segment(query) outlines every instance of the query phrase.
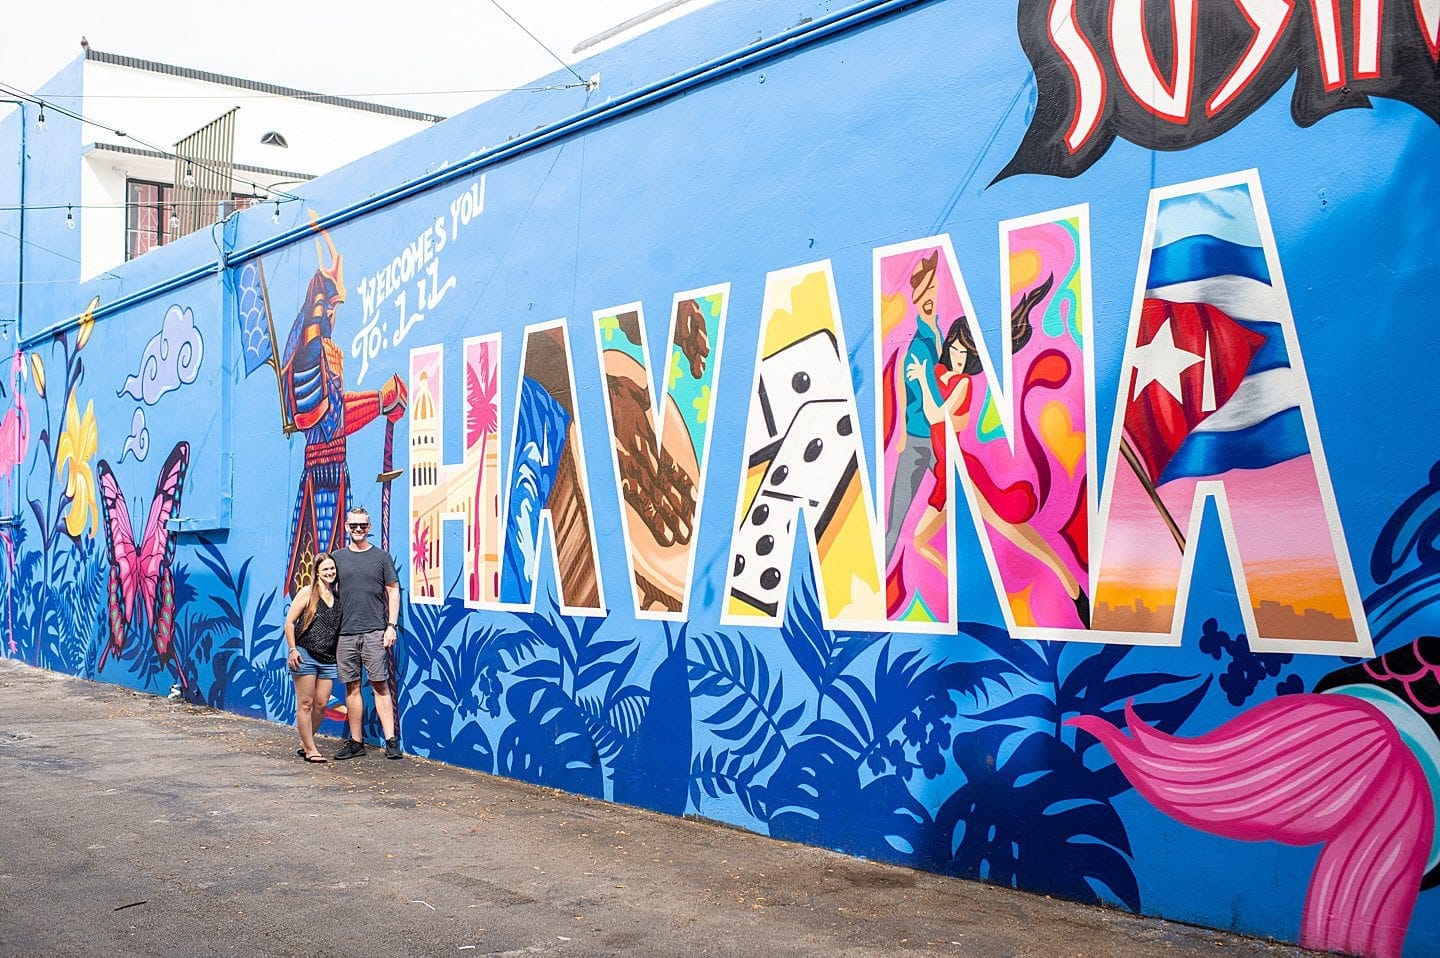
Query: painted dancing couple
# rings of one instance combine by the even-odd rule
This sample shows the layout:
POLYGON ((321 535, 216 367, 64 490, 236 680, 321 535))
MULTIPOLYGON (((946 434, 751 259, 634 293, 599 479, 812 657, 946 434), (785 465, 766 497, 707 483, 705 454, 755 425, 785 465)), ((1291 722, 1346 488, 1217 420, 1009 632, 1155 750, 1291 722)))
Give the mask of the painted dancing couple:
MULTIPOLYGON (((903 527, 927 475, 934 477, 924 509, 914 525, 910 543, 917 555, 943 575, 947 570, 946 558, 933 541, 945 525, 951 467, 947 457, 948 435, 962 436, 986 398, 982 363, 966 316, 956 317, 942 334, 937 308, 938 250, 916 262, 909 279, 911 302, 915 310, 916 330, 894 369, 892 384, 894 406, 902 420, 896 430, 897 468, 887 508, 886 562, 895 563, 903 527)), ((963 467, 975 488, 975 503, 985 525, 1052 574, 1075 607, 1080 624, 1088 628, 1091 613, 1085 588, 1054 547, 1032 523, 1044 504, 1029 482, 1003 484, 993 480, 984 462, 962 446, 963 467)), ((1015 306, 1011 318, 1011 353, 1018 354, 1034 333, 1029 314, 1051 290, 1053 277, 1026 293, 1015 306)))
POLYGON ((307 763, 327 763, 316 744, 315 733, 323 721, 334 680, 344 682, 349 737, 333 758, 341 761, 362 756, 367 752, 362 736, 362 671, 369 679, 376 711, 385 739, 384 753, 389 760, 402 758, 396 729, 394 705, 386 654, 396 641, 400 598, 397 574, 390 554, 369 544, 370 520, 364 508, 352 508, 346 516, 347 547, 314 557, 310 583, 297 590, 285 620, 285 638, 289 648, 288 663, 297 694, 296 727, 302 747, 297 751, 307 763))

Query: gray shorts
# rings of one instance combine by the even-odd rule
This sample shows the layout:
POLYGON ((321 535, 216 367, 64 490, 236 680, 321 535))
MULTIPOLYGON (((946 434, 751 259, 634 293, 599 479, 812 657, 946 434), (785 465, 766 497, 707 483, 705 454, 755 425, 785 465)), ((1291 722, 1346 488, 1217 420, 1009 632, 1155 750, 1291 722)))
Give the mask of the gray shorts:
POLYGON ((361 633, 340 634, 337 648, 337 667, 339 680, 346 683, 360 681, 362 664, 372 683, 386 681, 388 677, 386 650, 383 646, 384 629, 361 633))

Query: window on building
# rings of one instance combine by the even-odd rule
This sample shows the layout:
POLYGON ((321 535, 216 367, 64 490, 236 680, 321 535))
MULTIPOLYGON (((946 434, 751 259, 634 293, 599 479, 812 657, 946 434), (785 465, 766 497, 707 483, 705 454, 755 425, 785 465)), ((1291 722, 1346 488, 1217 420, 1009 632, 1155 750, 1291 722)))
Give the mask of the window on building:
POLYGON ((173 187, 169 184, 131 179, 127 181, 127 224, 125 242, 125 261, 129 260, 174 239, 169 225, 173 212, 173 187))
MULTIPOLYGON (((125 242, 125 260, 130 260, 156 247, 177 240, 183 233, 183 228, 172 228, 171 221, 176 212, 176 191, 172 185, 158 182, 129 179, 127 183, 127 222, 125 242)), ((263 202, 263 197, 247 194, 231 194, 231 207, 219 211, 222 215, 232 210, 244 210, 263 202)))

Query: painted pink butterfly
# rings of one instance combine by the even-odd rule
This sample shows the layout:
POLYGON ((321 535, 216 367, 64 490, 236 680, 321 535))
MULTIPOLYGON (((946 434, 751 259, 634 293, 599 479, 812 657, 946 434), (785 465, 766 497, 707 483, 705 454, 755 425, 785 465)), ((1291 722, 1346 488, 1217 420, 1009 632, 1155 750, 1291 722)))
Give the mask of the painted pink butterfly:
MULTIPOLYGON (((172 568, 175 543, 167 522, 177 514, 189 458, 189 444, 183 441, 176 444, 161 469, 142 537, 137 545, 129 512, 121 489, 110 465, 103 459, 96 464, 108 539, 109 574, 108 595, 109 642, 101 652, 97 669, 102 667, 111 648, 119 655, 131 625, 142 619, 150 626, 155 647, 163 664, 173 657, 174 617, 174 583, 172 568)), ((183 671, 176 667, 182 688, 187 686, 183 671)))

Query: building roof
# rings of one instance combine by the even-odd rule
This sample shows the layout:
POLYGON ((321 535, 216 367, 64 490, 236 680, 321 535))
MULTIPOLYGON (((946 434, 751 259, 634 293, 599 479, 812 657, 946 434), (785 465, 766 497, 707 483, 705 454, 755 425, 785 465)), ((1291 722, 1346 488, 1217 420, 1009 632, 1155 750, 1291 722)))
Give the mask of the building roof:
MULTIPOLYGON (((86 152, 93 151, 131 155, 172 161, 176 159, 176 155, 172 153, 99 141, 95 141, 86 148, 86 152)), ((236 172, 252 173, 267 176, 283 177, 289 180, 311 180, 316 178, 317 174, 297 172, 238 163, 230 164, 236 172)))
POLYGON ((239 88, 265 94, 294 98, 322 104, 424 122, 440 122, 443 116, 349 98, 330 95, 190 68, 101 51, 85 46, 84 55, 86 61, 115 65, 127 68, 239 88))

